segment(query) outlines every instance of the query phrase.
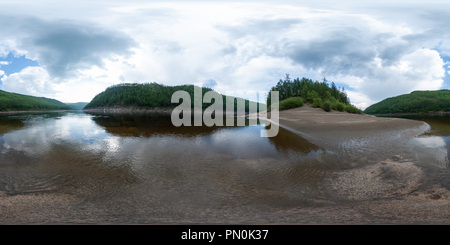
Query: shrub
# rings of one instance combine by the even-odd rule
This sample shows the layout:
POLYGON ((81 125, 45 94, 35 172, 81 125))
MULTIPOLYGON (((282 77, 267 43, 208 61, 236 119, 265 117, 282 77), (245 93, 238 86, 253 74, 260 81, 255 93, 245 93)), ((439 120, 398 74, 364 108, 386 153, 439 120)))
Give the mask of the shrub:
POLYGON ((290 98, 283 100, 279 102, 279 110, 283 110, 300 107, 303 106, 303 99, 300 97, 290 97, 290 98))
POLYGON ((307 95, 306 99, 308 102, 312 102, 315 100, 313 99, 319 98, 319 94, 315 91, 313 90, 308 92, 307 91, 307 95))
POLYGON ((330 101, 328 100, 324 102, 323 101, 321 108, 327 112, 330 112, 331 110, 332 105, 330 101))
POLYGON ((317 108, 321 108, 322 104, 322 100, 319 98, 314 98, 313 100, 312 107, 317 108))
POLYGON ((343 103, 339 102, 337 102, 336 105, 336 110, 343 112, 345 109, 345 105, 343 103))
POLYGON ((348 104, 347 106, 346 104, 345 110, 346 112, 353 113, 361 114, 362 112, 361 110, 350 104, 348 104))

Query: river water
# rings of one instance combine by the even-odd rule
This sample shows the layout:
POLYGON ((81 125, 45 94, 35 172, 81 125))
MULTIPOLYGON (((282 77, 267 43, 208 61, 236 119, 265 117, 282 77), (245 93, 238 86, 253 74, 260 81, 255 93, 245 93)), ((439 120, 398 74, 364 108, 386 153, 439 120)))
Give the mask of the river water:
POLYGON ((446 114, 435 114, 433 115, 396 115, 395 117, 417 120, 425 122, 430 125, 430 130, 421 135, 410 140, 408 144, 415 154, 416 161, 447 169, 449 168, 450 137, 450 115, 446 114))
MULTIPOLYGON (((160 114, 88 114, 81 111, 0 115, 0 197, 51 197, 59 200, 48 204, 43 214, 27 215, 31 222, 132 223, 180 223, 265 222, 275 222, 280 218, 276 210, 293 207, 319 206, 331 198, 323 186, 323 180, 330 172, 349 167, 333 153, 321 148, 282 128, 277 136, 272 138, 260 137, 260 130, 265 128, 264 122, 253 126, 231 127, 174 127, 170 121, 170 115, 160 114), (62 202, 57 198, 68 198, 62 202), (55 210, 48 210, 53 204, 55 210)), ((411 144, 419 150, 429 148, 424 156, 435 150, 444 161, 436 164, 445 165, 450 134, 434 131, 427 135, 416 138, 411 144)))

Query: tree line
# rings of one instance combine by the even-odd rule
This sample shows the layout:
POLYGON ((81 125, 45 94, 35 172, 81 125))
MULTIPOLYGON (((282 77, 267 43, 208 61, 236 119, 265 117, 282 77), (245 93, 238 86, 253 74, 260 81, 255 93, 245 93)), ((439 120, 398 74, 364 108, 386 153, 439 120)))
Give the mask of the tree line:
MULTIPOLYGON (((113 85, 109 87, 104 91, 95 96, 90 103, 88 103, 83 109, 89 109, 115 107, 121 107, 141 109, 152 108, 175 108, 179 103, 172 103, 171 100, 173 93, 177 91, 187 91, 191 98, 191 106, 194 107, 194 93, 195 85, 188 85, 168 86, 156 83, 129 83, 113 85)), ((257 103, 240 98, 232 97, 234 100, 234 107, 236 110, 238 102, 245 104, 245 109, 247 112, 251 103, 257 103)), ((210 88, 202 87, 202 98, 209 91, 215 92, 210 88)), ((202 103, 202 108, 205 109, 212 104, 216 102, 214 100, 209 103, 202 103)), ((223 100, 224 112, 226 108, 226 100, 227 96, 221 95, 223 100)))
POLYGON ((54 110, 71 110, 71 107, 57 100, 41 97, 37 97, 8 92, 0 90, 0 111, 31 111, 54 110))
POLYGON ((405 94, 394 97, 388 98, 370 106, 363 111, 367 114, 390 114, 413 113, 443 112, 447 112, 450 111, 450 90, 440 90, 436 91, 414 91, 409 94, 405 94))
POLYGON ((324 78, 322 82, 316 81, 303 77, 302 79, 298 78, 291 80, 288 74, 287 74, 285 79, 280 79, 278 83, 270 89, 267 99, 267 105, 270 109, 271 101, 270 93, 273 91, 279 91, 279 109, 282 110, 299 107, 306 103, 316 108, 321 108, 327 111, 335 110, 351 112, 352 113, 362 113, 362 111, 350 104, 350 101, 346 93, 344 88, 338 88, 333 81, 330 86, 325 78, 324 78))

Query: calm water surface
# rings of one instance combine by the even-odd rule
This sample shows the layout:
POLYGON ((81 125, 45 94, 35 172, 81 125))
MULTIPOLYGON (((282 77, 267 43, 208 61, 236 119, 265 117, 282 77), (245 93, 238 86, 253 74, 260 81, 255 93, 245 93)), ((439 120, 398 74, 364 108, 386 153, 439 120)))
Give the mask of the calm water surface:
MULTIPOLYGON (((99 222, 138 223, 181 222, 250 222, 254 220, 278 220, 277 210, 281 208, 315 206, 332 199, 322 183, 330 172, 352 167, 355 161, 323 149, 282 128, 277 136, 272 138, 260 138, 260 130, 266 126, 262 123, 255 126, 233 127, 174 127, 170 121, 170 115, 158 114, 111 115, 89 114, 81 112, 51 112, 39 113, 0 115, 0 196, 46 195, 69 196, 72 201, 62 206, 61 217, 55 218, 56 222, 73 222, 77 220, 99 222), (271 212, 264 212, 265 208, 270 208, 271 212)), ((440 154, 438 164, 448 164, 447 152, 450 141, 450 129, 447 123, 442 123, 442 127, 435 127, 432 122, 433 131, 410 142, 422 156, 440 154)))
MULTIPOLYGON (((80 112, 54 112, 25 114, 0 115, 0 194, 10 196, 40 194, 62 194, 74 197, 79 200, 67 209, 68 215, 77 215, 88 208, 92 214, 121 222, 177 222, 177 218, 192 215, 189 220, 199 220, 228 210, 232 213, 235 208, 253 208, 259 205, 280 206, 296 205, 327 197, 319 183, 329 170, 343 167, 323 160, 329 157, 326 151, 291 133, 282 129, 276 138, 260 138, 260 130, 265 128, 264 124, 240 127, 174 127, 170 121, 170 115, 157 114, 137 115, 97 115, 80 112)), ((220 222, 227 219, 222 215, 212 219, 220 222)))
POLYGON ((395 116, 398 117, 422 121, 428 123, 430 126, 430 130, 419 136, 412 139, 409 143, 415 153, 416 160, 422 163, 429 164, 444 168, 449 168, 450 137, 450 115, 446 114, 440 115, 411 115, 395 116))

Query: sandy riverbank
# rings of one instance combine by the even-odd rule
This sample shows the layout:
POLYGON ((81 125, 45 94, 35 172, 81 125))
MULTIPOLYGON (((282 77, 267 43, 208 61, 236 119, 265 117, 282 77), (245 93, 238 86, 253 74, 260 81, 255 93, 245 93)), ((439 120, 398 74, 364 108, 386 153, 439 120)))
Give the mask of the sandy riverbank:
POLYGON ((441 169, 424 163, 420 164, 411 156, 415 155, 405 146, 408 141, 429 129, 429 124, 419 121, 395 118, 385 118, 334 111, 328 112, 307 106, 299 108, 281 111, 279 117, 279 125, 322 147, 338 152, 335 161, 350 162, 349 168, 331 173, 325 181, 325 187, 336 200, 342 200, 345 204, 323 210, 323 214, 318 215, 316 221, 308 214, 310 223, 367 223, 437 224, 450 223, 450 184, 448 180, 450 175, 447 169, 441 169))
POLYGON ((362 114, 354 114, 336 111, 326 112, 321 109, 311 107, 307 105, 299 108, 281 111, 279 114, 279 122, 281 126, 299 134, 314 143, 328 147, 334 148, 351 147, 362 147, 368 144, 373 144, 377 141, 383 141, 385 145, 386 140, 392 140, 404 138, 410 138, 418 135, 429 129, 429 125, 423 122, 397 118, 385 118, 362 114))

